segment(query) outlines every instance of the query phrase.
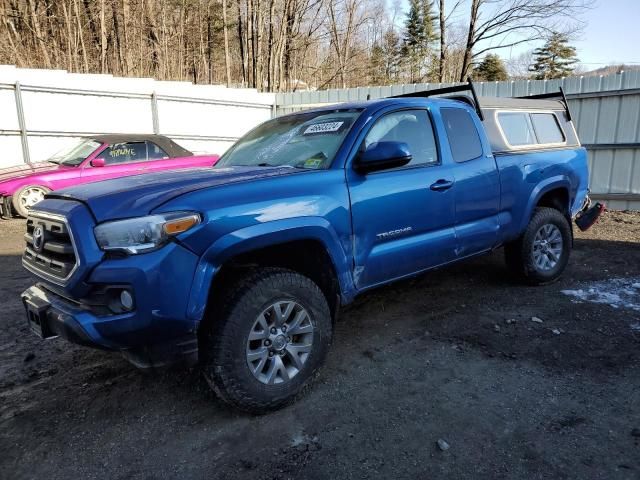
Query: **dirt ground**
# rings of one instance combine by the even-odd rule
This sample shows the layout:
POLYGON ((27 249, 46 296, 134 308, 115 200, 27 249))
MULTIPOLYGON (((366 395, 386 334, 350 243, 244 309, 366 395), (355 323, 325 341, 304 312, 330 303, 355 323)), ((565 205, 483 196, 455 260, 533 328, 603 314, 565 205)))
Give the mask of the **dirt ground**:
POLYGON ((141 372, 115 354, 74 346, 62 340, 41 341, 28 331, 18 294, 33 282, 20 265, 23 221, 0 221, 0 478, 69 478, 150 479, 163 478, 322 479, 405 478, 640 479, 640 214, 608 212, 588 234, 578 233, 569 267, 561 282, 545 287, 528 287, 512 284, 503 265, 501 252, 369 293, 343 312, 328 363, 313 386, 291 407, 260 418, 232 411, 217 399, 194 368, 141 372), (436 444, 443 438, 451 447, 443 451, 436 444))

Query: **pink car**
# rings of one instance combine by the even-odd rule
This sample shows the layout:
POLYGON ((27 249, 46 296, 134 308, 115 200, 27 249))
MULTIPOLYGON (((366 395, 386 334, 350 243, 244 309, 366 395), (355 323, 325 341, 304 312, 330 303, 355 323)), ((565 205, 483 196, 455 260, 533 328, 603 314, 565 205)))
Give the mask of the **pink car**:
POLYGON ((44 198, 49 191, 91 182, 163 170, 213 166, 218 161, 219 155, 195 156, 168 138, 160 135, 146 135, 115 134, 86 137, 55 155, 45 162, 0 170, 0 214, 9 218, 13 213, 26 217, 30 208, 44 198))

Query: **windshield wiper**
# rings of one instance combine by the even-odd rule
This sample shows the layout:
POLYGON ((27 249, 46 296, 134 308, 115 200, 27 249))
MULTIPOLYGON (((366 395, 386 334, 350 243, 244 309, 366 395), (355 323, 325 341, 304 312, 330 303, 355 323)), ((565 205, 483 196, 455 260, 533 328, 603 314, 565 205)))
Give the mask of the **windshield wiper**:
MULTIPOLYGON (((285 167, 294 168, 298 168, 291 165, 284 164, 280 165, 277 165, 265 162, 261 162, 263 163, 255 164, 236 164, 230 165, 228 166, 237 167, 267 167, 280 168, 285 167)), ((216 165, 220 165, 219 161, 216 165)))

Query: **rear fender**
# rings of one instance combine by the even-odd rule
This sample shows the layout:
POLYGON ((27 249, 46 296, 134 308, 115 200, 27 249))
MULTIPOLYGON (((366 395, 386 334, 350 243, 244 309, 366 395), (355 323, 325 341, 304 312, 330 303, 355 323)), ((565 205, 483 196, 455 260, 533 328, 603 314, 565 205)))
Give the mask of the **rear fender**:
POLYGON ((571 184, 568 178, 562 175, 558 175, 546 179, 542 181, 532 190, 523 216, 518 230, 520 233, 525 230, 533 214, 534 209, 544 195, 550 191, 560 188, 566 189, 569 194, 569 201, 571 204, 571 184))
POLYGON ((324 245, 336 271, 342 298, 345 303, 350 301, 355 294, 355 288, 350 272, 348 259, 344 249, 336 233, 328 221, 321 217, 304 217, 278 220, 259 224, 240 229, 222 236, 209 247, 201 257, 197 267, 188 305, 187 316, 197 321, 201 320, 204 314, 211 284, 215 276, 226 262, 237 255, 266 247, 298 240, 315 240, 324 245))

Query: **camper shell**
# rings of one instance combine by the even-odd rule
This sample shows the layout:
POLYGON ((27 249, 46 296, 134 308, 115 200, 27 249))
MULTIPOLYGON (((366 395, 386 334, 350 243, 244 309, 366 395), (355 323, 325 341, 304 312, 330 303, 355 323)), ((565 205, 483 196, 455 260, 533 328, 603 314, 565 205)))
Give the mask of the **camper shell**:
POLYGON ((441 96, 448 99, 465 102, 474 108, 482 121, 494 155, 521 153, 544 150, 573 149, 581 146, 571 116, 566 98, 562 89, 557 92, 523 97, 499 97, 477 96, 472 82, 469 80, 467 84, 397 95, 390 98, 422 97, 441 96))

